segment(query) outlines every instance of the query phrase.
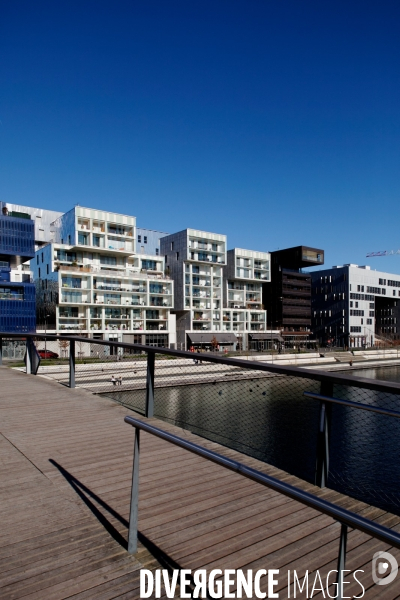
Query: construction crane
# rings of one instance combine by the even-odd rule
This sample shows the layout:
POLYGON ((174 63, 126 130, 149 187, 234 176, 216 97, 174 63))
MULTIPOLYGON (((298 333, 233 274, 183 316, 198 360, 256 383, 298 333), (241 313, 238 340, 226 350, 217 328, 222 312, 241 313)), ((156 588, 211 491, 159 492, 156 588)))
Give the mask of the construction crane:
POLYGON ((372 257, 377 257, 384 256, 395 255, 400 254, 400 249, 396 250, 384 251, 372 252, 371 252, 366 255, 367 258, 372 257))

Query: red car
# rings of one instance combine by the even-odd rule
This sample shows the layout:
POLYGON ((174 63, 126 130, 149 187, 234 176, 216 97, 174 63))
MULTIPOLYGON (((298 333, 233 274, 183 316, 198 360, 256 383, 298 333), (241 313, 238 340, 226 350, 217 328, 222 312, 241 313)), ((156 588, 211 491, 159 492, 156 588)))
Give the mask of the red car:
POLYGON ((41 358, 46 359, 54 359, 59 358, 59 355, 57 353, 47 350, 38 350, 38 353, 41 358))

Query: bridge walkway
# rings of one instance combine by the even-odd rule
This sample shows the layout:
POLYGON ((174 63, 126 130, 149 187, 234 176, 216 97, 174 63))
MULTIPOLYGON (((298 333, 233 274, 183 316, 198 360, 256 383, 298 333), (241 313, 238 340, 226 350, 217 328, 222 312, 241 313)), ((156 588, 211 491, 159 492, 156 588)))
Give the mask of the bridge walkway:
MULTIPOLYGON (((288 570, 320 570, 321 576, 336 568, 340 528, 337 523, 313 510, 148 434, 142 433, 140 468, 140 546, 136 556, 129 556, 126 550, 133 448, 133 429, 122 421, 125 415, 134 413, 106 398, 95 396, 83 389, 70 389, 43 377, 29 376, 2 366, 0 372, 0 599, 5 600, 66 600, 139 598, 139 572, 142 567, 153 569, 168 565, 191 569, 246 569, 277 568, 286 574, 288 570)), ((263 463, 155 419, 149 419, 156 425, 302 488, 398 530, 400 518, 328 489, 322 490, 263 463)), ((400 591, 396 583, 386 586, 372 586, 371 561, 374 552, 388 548, 356 530, 349 533, 346 569, 365 569, 366 599, 399 597, 400 591)), ((360 594, 360 587, 354 584, 347 586, 347 595, 360 594)), ((287 597, 286 575, 280 581, 283 597, 287 597)), ((399 561, 399 552, 392 551, 399 561)))

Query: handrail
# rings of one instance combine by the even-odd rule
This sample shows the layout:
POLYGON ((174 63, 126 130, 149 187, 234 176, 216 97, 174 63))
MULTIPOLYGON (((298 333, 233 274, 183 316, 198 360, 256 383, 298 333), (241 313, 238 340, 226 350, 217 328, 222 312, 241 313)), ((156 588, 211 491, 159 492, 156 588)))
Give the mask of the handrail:
POLYGON ((309 392, 306 391, 302 393, 306 397, 313 399, 319 400, 322 402, 328 402, 341 405, 365 410, 381 414, 388 416, 392 416, 396 418, 400 418, 400 412, 393 410, 389 409, 385 409, 373 406, 348 400, 344 400, 333 397, 323 395, 309 392))
MULTIPOLYGON (((302 368, 295 366, 283 366, 269 363, 222 357, 212 353, 202 353, 201 358, 203 362, 219 363, 224 365, 252 370, 268 372, 307 379, 311 379, 321 382, 368 389, 387 393, 400 394, 400 383, 374 380, 368 378, 356 377, 347 375, 302 368)), ((46 339, 51 341, 68 340, 90 343, 106 346, 138 350, 147 353, 163 354, 180 358, 193 359, 193 352, 170 349, 116 341, 95 339, 79 336, 67 336, 20 333, 22 334, 0 332, 0 338, 35 339, 46 339)))
MULTIPOLYGON (((375 522, 294 486, 224 456, 167 432, 141 420, 126 415, 124 421, 136 428, 136 436, 142 430, 157 437, 193 453, 269 488, 322 513, 340 522, 342 526, 354 528, 383 542, 400 549, 400 534, 375 522)), ((134 480, 137 479, 137 488, 132 490, 132 500, 138 501, 138 470, 139 464, 138 459, 139 445, 138 440, 135 446, 134 471, 134 480)), ((133 537, 137 536, 137 519, 135 523, 130 521, 129 541, 134 543, 133 537)), ((131 506, 131 513, 137 518, 137 506, 131 506)))

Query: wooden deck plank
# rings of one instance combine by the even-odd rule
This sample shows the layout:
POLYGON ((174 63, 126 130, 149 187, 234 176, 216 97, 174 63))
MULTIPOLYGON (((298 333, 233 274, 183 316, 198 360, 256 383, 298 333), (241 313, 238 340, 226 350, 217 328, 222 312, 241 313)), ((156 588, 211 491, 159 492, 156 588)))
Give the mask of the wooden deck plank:
MULTIPOLYGON (((97 397, 84 390, 70 390, 48 379, 31 377, 0 367, 3 396, 0 400, 0 519, 0 597, 9 600, 63 600, 67 598, 102 600, 138 598, 139 568, 160 568, 157 560, 142 544, 136 557, 130 557, 125 550, 129 509, 134 430, 122 421, 131 411, 103 397, 97 397)), ((336 563, 340 527, 329 518, 273 491, 147 434, 141 434, 139 528, 148 539, 183 568, 267 568, 319 568, 323 574, 336 563)), ((400 518, 330 490, 321 490, 271 466, 156 419, 150 419, 155 425, 252 467, 398 529, 400 518)), ((349 533, 348 554, 349 567, 370 566, 371 554, 380 544, 357 531, 349 533)), ((370 586, 365 596, 367 600, 377 597, 393 600, 399 593, 370 586)))

